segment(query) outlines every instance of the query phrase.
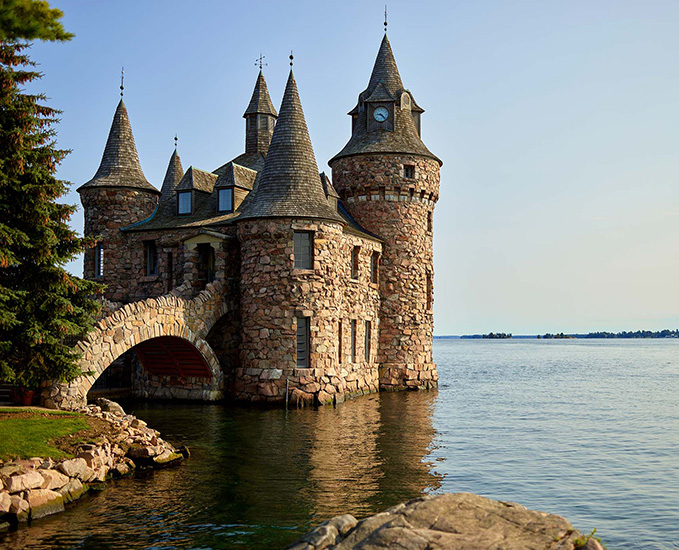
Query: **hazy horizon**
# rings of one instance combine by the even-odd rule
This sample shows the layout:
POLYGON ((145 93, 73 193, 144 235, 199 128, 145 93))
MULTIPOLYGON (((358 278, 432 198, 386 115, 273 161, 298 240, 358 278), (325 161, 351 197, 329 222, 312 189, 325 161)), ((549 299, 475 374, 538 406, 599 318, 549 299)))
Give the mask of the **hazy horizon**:
MULTIPOLYGON (((677 329, 678 325, 679 223, 679 72, 677 68, 679 4, 671 2, 569 1, 480 2, 389 2, 389 36, 403 81, 423 108, 422 136, 429 149, 443 160, 440 198, 435 213, 435 335, 479 334, 498 331, 526 334, 677 329)), ((63 110, 56 143, 73 151, 59 168, 58 176, 74 183, 65 201, 80 204, 75 189, 95 175, 119 96, 120 67, 125 66, 125 98, 145 176, 159 188, 177 135, 183 165, 212 170, 241 153, 245 145, 243 116, 257 76, 256 57, 266 55, 264 71, 275 107, 280 105, 291 48, 295 55, 295 74, 320 171, 349 139, 350 118, 346 115, 367 83, 382 35, 383 2, 310 3, 147 2, 89 3, 67 0, 50 2, 64 11, 64 26, 77 36, 66 44, 35 44, 29 53, 45 76, 30 90, 45 92, 50 106, 63 110)), ((82 210, 73 218, 73 226, 82 232, 82 210)), ((83 264, 79 260, 68 267, 80 276, 83 264)))

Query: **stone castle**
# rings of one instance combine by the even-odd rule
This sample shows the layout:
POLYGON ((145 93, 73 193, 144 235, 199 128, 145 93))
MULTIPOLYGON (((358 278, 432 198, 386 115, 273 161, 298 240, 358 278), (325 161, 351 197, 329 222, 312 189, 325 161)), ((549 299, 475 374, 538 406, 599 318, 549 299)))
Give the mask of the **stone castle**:
MULTIPOLYGON (((261 69, 245 114, 245 152, 210 173, 191 166, 184 172, 176 147, 159 191, 147 181, 141 168, 128 115, 122 99, 117 107, 100 166, 93 178, 78 189, 85 213, 85 235, 97 239, 84 258, 84 277, 105 283, 105 316, 83 350, 85 366, 97 363, 79 382, 87 391, 112 361, 133 349, 139 365, 135 387, 141 395, 214 399, 226 395, 248 401, 325 403, 380 390, 432 388, 439 378, 432 357, 433 321, 433 211, 438 198, 441 161, 427 149, 420 136, 422 109, 403 85, 388 38, 384 35, 368 85, 351 111, 351 138, 331 161, 332 180, 324 173, 319 173, 292 70, 289 76, 279 112, 274 108, 261 69)), ((79 391, 72 385, 45 393, 49 405, 62 406, 79 391)))

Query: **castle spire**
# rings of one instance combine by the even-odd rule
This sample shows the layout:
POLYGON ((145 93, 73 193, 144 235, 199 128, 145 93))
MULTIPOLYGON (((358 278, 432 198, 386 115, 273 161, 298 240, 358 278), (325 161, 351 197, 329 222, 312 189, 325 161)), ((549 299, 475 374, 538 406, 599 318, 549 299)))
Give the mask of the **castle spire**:
POLYGON ((121 97, 116 109, 100 165, 93 178, 79 188, 78 191, 89 188, 100 187, 135 188, 160 193, 157 189, 148 182, 143 173, 140 163, 126 107, 121 97))
POLYGON ((380 46, 371 75, 367 90, 368 94, 372 94, 375 90, 380 82, 384 84, 388 92, 393 95, 404 89, 398 69, 386 31, 381 42, 380 46))
POLYGON ((292 69, 289 76, 280 108, 280 112, 260 179, 254 190, 244 200, 239 220, 243 219, 269 217, 290 217, 326 219, 343 222, 342 218, 330 205, 324 192, 292 69))
POLYGON ((184 174, 183 168, 176 147, 176 140, 175 142, 175 148, 170 158, 161 189, 161 196, 160 200, 164 200, 171 197, 172 194, 176 189, 184 174))
POLYGON ((266 82, 261 67, 260 69, 250 102, 243 116, 246 119, 249 115, 262 114, 270 115, 276 117, 277 113, 271 101, 266 82))

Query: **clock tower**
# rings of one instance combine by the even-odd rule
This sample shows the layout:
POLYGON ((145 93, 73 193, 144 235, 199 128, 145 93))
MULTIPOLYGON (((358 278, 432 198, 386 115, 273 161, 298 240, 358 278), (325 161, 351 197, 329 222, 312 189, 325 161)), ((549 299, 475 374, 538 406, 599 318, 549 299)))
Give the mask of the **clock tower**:
POLYGON ((352 119, 352 134, 347 144, 329 163, 332 169, 334 186, 350 213, 360 225, 383 240, 383 252, 379 262, 378 282, 381 298, 378 356, 381 389, 411 389, 436 387, 438 376, 432 355, 433 331, 433 213, 439 194, 439 175, 442 162, 430 152, 421 139, 421 116, 424 111, 416 102, 411 92, 403 86, 389 41, 385 32, 373 69, 368 86, 358 97, 358 103, 349 114, 352 119))

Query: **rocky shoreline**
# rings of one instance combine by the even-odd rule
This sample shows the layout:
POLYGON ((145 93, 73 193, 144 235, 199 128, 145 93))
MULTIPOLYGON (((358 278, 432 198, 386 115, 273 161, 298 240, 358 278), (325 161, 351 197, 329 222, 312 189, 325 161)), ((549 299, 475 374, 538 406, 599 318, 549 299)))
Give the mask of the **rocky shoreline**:
POLYGON ((604 550, 596 537, 581 534, 564 518, 556 515, 530 510, 516 503, 496 501, 470 493, 457 493, 422 497, 398 505, 383 512, 359 521, 351 515, 338 516, 321 524, 288 547, 288 550, 374 550, 389 548, 418 550, 604 550))
POLYGON ((106 480, 131 474, 137 468, 154 468, 163 467, 177 462, 188 456, 188 448, 176 448, 161 438, 159 432, 148 427, 144 421, 126 413, 117 403, 101 398, 96 406, 91 404, 76 411, 107 423, 105 435, 100 435, 101 441, 96 444, 81 444, 76 446, 73 458, 55 461, 50 458, 33 458, 0 463, 0 531, 15 528, 24 523, 63 511, 66 505, 79 499, 89 490, 104 489, 106 480))

